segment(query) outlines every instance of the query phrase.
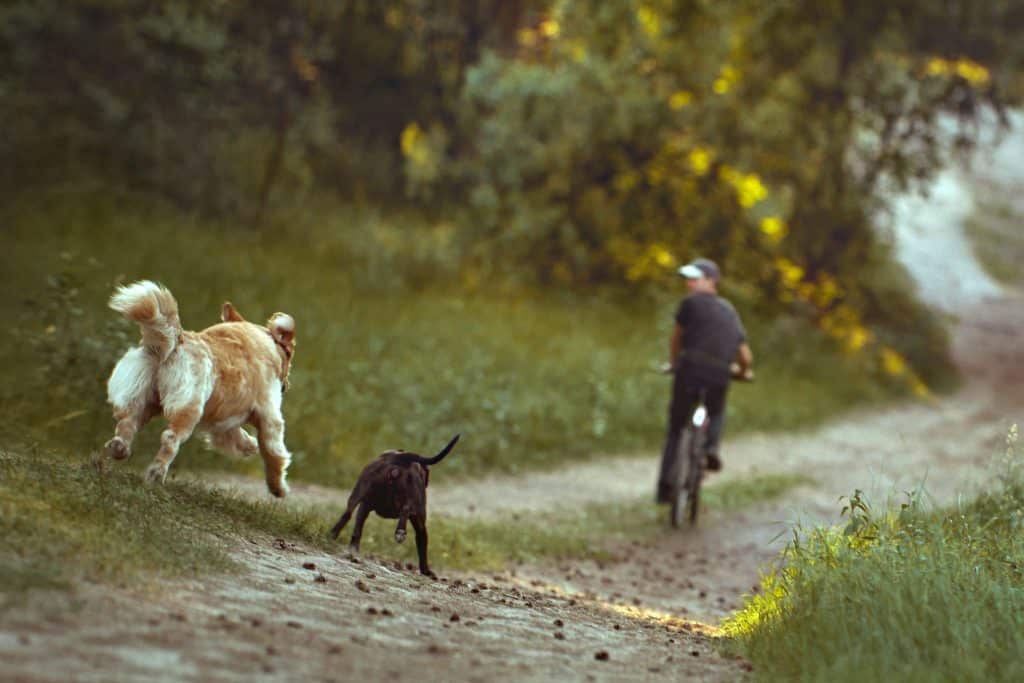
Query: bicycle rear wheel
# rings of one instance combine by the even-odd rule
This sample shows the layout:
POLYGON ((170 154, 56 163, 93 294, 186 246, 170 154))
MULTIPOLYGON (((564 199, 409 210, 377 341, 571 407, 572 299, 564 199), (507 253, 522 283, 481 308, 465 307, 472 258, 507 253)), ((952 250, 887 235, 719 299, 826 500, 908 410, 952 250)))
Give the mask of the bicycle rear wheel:
POLYGON ((695 459, 692 454, 696 446, 696 435, 693 427, 686 427, 681 435, 678 450, 676 472, 677 472, 671 493, 671 504, 669 512, 669 522, 674 529, 680 527, 686 518, 692 524, 696 522, 697 514, 697 501, 699 494, 699 472, 695 473, 691 471, 694 467, 695 459), (693 485, 693 474, 697 475, 697 486, 693 485))

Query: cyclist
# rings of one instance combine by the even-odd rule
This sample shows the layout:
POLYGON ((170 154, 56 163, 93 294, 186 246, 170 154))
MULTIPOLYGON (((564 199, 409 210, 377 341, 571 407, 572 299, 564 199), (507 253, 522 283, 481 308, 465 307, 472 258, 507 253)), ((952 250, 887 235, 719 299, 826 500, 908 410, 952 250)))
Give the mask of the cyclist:
POLYGON ((707 471, 718 471, 723 466, 718 452, 724 425, 725 400, 730 380, 734 372, 748 378, 752 376, 752 353, 747 343, 745 330, 737 312, 727 300, 716 294, 721 271, 714 262, 705 258, 699 258, 679 268, 678 273, 685 279, 689 293, 679 305, 670 344, 670 359, 664 370, 674 375, 667 434, 660 469, 657 492, 657 502, 669 502, 670 485, 668 478, 674 469, 680 437, 697 404, 700 392, 704 391, 709 424, 705 446, 707 471))

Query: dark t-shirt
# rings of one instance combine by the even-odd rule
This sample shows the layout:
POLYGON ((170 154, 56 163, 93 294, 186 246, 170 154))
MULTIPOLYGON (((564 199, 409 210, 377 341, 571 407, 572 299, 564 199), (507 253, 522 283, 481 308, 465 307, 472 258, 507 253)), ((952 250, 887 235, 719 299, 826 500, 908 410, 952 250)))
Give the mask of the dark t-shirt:
POLYGON ((745 330, 736 311, 728 301, 712 293, 698 292, 688 296, 681 302, 674 319, 683 328, 681 361, 679 367, 680 375, 685 379, 715 385, 727 385, 730 378, 729 365, 736 357, 739 348, 746 338, 745 330))

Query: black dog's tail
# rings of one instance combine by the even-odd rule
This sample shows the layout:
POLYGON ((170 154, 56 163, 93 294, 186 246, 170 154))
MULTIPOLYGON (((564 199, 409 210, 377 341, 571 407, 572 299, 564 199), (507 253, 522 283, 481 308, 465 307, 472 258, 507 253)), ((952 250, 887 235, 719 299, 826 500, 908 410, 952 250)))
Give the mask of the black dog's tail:
POLYGON ((455 435, 451 441, 435 456, 431 458, 422 458, 419 460, 420 464, 430 466, 436 464, 442 460, 452 449, 461 436, 461 433, 455 435))

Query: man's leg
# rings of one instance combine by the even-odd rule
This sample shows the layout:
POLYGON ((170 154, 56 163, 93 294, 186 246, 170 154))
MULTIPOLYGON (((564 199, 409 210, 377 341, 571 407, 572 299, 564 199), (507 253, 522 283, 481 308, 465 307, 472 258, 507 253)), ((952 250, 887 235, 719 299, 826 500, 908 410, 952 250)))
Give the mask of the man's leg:
POLYGON ((725 404, 728 385, 718 387, 709 387, 706 391, 705 402, 708 412, 709 423, 706 440, 704 445, 706 456, 706 468, 711 471, 719 471, 722 465, 719 453, 720 444, 725 424, 725 404))
POLYGON ((669 502, 669 496, 672 484, 677 476, 678 468, 678 446, 682 432, 694 409, 697 396, 695 391, 685 385, 678 373, 673 381, 673 391, 669 411, 668 428, 660 466, 656 497, 656 502, 669 502))

